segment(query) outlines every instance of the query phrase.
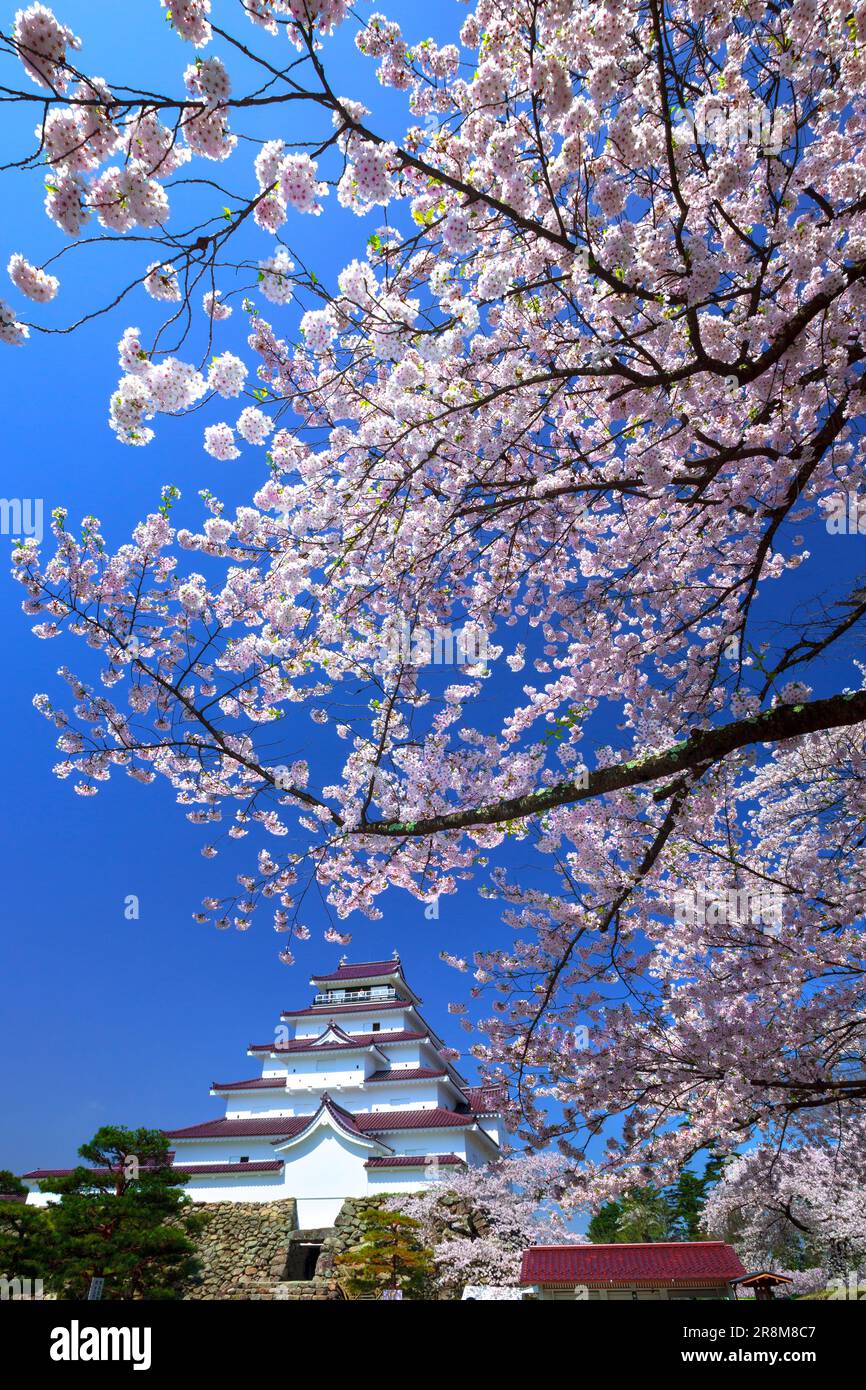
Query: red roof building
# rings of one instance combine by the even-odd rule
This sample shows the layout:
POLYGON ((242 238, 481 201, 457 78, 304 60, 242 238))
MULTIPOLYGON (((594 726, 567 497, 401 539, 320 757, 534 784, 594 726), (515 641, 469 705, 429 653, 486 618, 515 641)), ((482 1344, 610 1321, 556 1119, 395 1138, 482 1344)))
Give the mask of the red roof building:
POLYGON ((520 1284, 532 1287, 536 1297, 542 1299, 586 1299, 591 1300, 732 1298, 732 1283, 746 1273, 733 1247, 718 1241, 684 1242, 581 1244, 562 1246, 534 1246, 523 1252, 520 1284))

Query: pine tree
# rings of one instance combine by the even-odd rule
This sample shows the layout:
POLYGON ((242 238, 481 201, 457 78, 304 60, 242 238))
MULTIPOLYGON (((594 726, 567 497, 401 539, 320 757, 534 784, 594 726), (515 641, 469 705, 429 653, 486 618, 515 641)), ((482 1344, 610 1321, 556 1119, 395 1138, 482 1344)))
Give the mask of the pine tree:
MULTIPOLYGON (((95 1167, 79 1166, 68 1176, 41 1182, 41 1189, 61 1197, 48 1211, 52 1237, 46 1274, 50 1286, 63 1297, 84 1298, 93 1277, 105 1278, 104 1299, 171 1299, 179 1296, 178 1283, 193 1270, 192 1247, 179 1219, 188 1203, 180 1185, 181 1177, 169 1162, 167 1140, 159 1130, 104 1127, 78 1153, 95 1167)), ((191 1228, 190 1219, 182 1223, 191 1228)))
POLYGON ((704 1238, 700 1225, 700 1220, 710 1187, 718 1181, 723 1164, 722 1159, 711 1157, 706 1163, 702 1175, 686 1167, 680 1172, 677 1182, 667 1191, 671 1209, 671 1239, 698 1240, 704 1238))
POLYGON ((26 1186, 18 1176, 14 1174, 9 1170, 0 1170, 0 1196, 17 1196, 26 1195, 28 1190, 26 1186))
POLYGON ((0 1278, 11 1280, 46 1280, 48 1265, 52 1255, 52 1233, 47 1212, 43 1209, 16 1202, 0 1201, 0 1278))
POLYGON ((352 1297, 381 1294, 384 1290, 398 1290, 410 1298, 422 1298, 430 1292, 434 1273, 432 1254, 418 1239, 419 1222, 403 1214, 370 1207, 362 1212, 363 1237, 360 1243, 336 1257, 335 1264, 343 1274, 342 1283, 352 1297))
POLYGON ((589 1239, 595 1243, 654 1241, 699 1240, 704 1238, 700 1225, 700 1218, 710 1189, 718 1180, 723 1161, 711 1156, 706 1162, 702 1175, 689 1168, 682 1169, 675 1183, 662 1190, 652 1186, 632 1188, 619 1200, 606 1203, 592 1218, 588 1227, 589 1239))

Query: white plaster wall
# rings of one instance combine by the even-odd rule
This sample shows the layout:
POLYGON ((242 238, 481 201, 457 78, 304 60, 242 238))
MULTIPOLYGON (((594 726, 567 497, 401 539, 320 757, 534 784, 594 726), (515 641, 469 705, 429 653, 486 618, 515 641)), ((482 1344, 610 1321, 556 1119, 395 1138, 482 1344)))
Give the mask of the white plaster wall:
POLYGON ((452 1130, 432 1131, 409 1130, 385 1133, 381 1138, 397 1155, 406 1155, 419 1156, 452 1153, 462 1158, 467 1158, 465 1130, 457 1129, 452 1130))
POLYGON ((493 1139, 496 1143, 501 1145, 503 1133, 503 1126, 501 1121, 494 1117, 488 1117, 487 1116, 479 1118, 479 1127, 493 1139))
POLYGON ((367 1189, 367 1174, 364 1163, 371 1153, 369 1146, 354 1142, 349 1136, 338 1135, 328 1126, 321 1126, 300 1141, 275 1155, 285 1160, 286 1186, 285 1195, 293 1197, 298 1201, 298 1224, 301 1229, 332 1225, 345 1197, 365 1196, 367 1189))
POLYGON ((381 1047, 391 1067, 415 1069, 421 1066, 432 1066, 434 1061, 429 1052, 421 1043, 416 1042, 412 1043, 388 1044, 387 1037, 383 1037, 381 1047))
POLYGON ((298 1198, 296 1201, 298 1229, 302 1231, 330 1227, 334 1225, 343 1204, 343 1199, 313 1198, 298 1198))
POLYGON ((230 1137, 206 1141, 193 1139, 187 1140, 171 1140, 170 1144, 176 1153, 175 1164, 182 1167, 186 1163, 225 1163, 245 1156, 251 1161, 271 1161, 279 1156, 274 1153, 273 1140, 277 1135, 256 1137, 230 1137))
POLYGON ((321 1056, 305 1058, 294 1064, 287 1076, 287 1089, 291 1091, 302 1090, 310 1086, 318 1088, 319 1092, 337 1085, 361 1085, 367 1072, 364 1059, 359 1057, 347 1058, 335 1052, 324 1052, 321 1056))
POLYGON ((28 1182, 28 1195, 24 1204, 39 1207, 44 1207, 59 1201, 59 1194, 44 1194, 37 1190, 35 1186, 31 1188, 28 1182))
POLYGON ((185 1187, 186 1194, 194 1203, 225 1201, 260 1203, 285 1199, 294 1195, 285 1180, 284 1174, 277 1172, 268 1182, 267 1175, 253 1174, 248 1178, 244 1177, 212 1176, 191 1180, 185 1187))
POLYGON ((269 1093, 253 1092, 226 1096, 226 1117, 232 1119, 262 1116, 309 1115, 319 1108, 322 1091, 327 1090, 336 1102, 353 1113, 377 1111, 449 1108, 453 1098, 447 1088, 432 1079, 405 1082, 392 1088, 384 1082, 367 1087, 363 1076, 357 1071, 341 1071, 297 1074, 289 1091, 269 1093))
POLYGON ((467 1161, 472 1165, 478 1165, 492 1162, 497 1153, 491 1147, 475 1135, 470 1133, 465 1135, 465 1150, 467 1161))
POLYGON ((374 1031, 414 1031, 417 1026, 407 1021, 407 1010, 402 1009, 361 1012, 352 1015, 335 1006, 332 1014, 324 1013, 318 1016, 312 1016, 282 1020, 290 1029, 294 1021, 294 1037, 299 1040, 317 1037, 325 1030, 332 1021, 345 1032, 353 1035, 370 1033, 374 1031), (373 1027, 376 1022, 381 1026, 378 1030, 373 1027))
MULTIPOLYGON (((390 1170, 374 1169, 368 1171, 368 1194, 377 1195, 387 1192, 417 1192, 426 1190, 431 1184, 419 1178, 417 1174, 412 1174, 400 1169, 390 1170)), ((447 1174, 455 1170, 446 1168, 441 1170, 440 1181, 444 1181, 447 1174)))

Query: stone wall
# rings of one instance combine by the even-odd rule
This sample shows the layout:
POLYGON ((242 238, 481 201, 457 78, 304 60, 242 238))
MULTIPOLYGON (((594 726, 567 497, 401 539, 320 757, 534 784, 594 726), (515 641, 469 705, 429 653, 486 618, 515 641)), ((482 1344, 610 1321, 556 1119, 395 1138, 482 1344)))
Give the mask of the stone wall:
POLYGON ((190 1233, 200 1268, 198 1273, 186 1286, 183 1295, 185 1299, 201 1300, 274 1298, 273 1288, 285 1274, 287 1249, 291 1235, 297 1228, 295 1199, 286 1199, 267 1203, 246 1203, 224 1202, 196 1204, 193 1215, 196 1228, 190 1233))
MULTIPOLYGON (((323 1237, 322 1248, 317 1264, 314 1278, 308 1281, 282 1281, 276 1285, 272 1296, 277 1299, 293 1301, 308 1300, 324 1301, 344 1298, 337 1283, 334 1259, 336 1255, 359 1243, 363 1234, 361 1216, 364 1209, 382 1205, 384 1200, 382 1196, 377 1195, 372 1197, 352 1198, 346 1199, 333 1227, 320 1233, 323 1237)), ((310 1238, 316 1233, 299 1231, 298 1236, 310 1238)))
POLYGON ((192 1217, 198 1229, 190 1231, 200 1268, 198 1275, 185 1286, 184 1299, 214 1300, 227 1299, 293 1301, 336 1301, 344 1297, 337 1283, 335 1256, 359 1243, 363 1236, 362 1210, 383 1205, 385 1195, 346 1199, 333 1227, 319 1231, 298 1231, 295 1200, 291 1199, 269 1203, 243 1203, 225 1202, 196 1204, 192 1217), (295 1242, 316 1242, 321 1239, 322 1247, 312 1280, 285 1279, 290 1249, 295 1242))

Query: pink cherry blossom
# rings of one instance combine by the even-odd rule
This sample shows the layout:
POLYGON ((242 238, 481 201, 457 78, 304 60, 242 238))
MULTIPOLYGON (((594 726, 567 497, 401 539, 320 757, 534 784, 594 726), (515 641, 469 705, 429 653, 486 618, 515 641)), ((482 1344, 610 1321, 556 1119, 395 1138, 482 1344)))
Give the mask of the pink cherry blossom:
POLYGON ((148 267, 148 272, 144 280, 144 288, 152 298, 165 301, 180 301, 182 296, 176 269, 172 266, 155 262, 148 267))
POLYGON ((38 303, 48 302, 54 298, 59 288, 59 279, 32 265, 20 254, 12 254, 7 268, 10 278, 17 288, 29 298, 38 303))
POLYGON ((241 413, 236 424, 237 433, 248 443, 255 445, 262 445, 273 428, 272 424, 260 409, 254 407, 247 407, 241 413))
POLYGON ((291 277, 295 267, 285 247, 278 247, 273 256, 259 262, 259 289, 263 296, 274 304, 286 304, 291 300, 293 293, 293 283, 291 277))
POLYGON ((327 192, 325 185, 317 181, 317 165, 308 155, 289 154, 280 160, 278 171, 278 185, 280 195, 285 204, 301 212, 318 213, 322 212, 322 205, 316 200, 327 192))
POLYGON ((233 310, 231 306, 222 301, 220 290, 206 291, 202 299, 202 306, 208 317, 215 321, 223 321, 232 315, 233 310))
MULTIPOLYGON (((9 269, 17 289, 44 303, 60 250, 65 290, 79 266, 88 322, 104 323, 121 370, 107 413, 119 440, 137 448, 172 431, 164 416, 200 411, 201 467, 241 458, 231 505, 208 489, 180 503, 173 489, 128 539, 55 513, 50 542, 16 544, 14 566, 37 637, 84 646, 86 679, 63 667, 68 699, 37 706, 61 743, 56 773, 89 797, 115 772, 169 784, 191 826, 207 826, 209 860, 228 839, 249 844, 249 872, 208 895, 203 912, 221 930, 245 930, 262 904, 294 957, 305 939, 296 903, 325 899, 336 941, 410 897, 426 924, 452 907, 453 1026, 485 1078, 508 1089, 519 1143, 557 1149, 565 1171, 539 1170, 551 1193, 590 1203, 674 1174, 702 1146, 728 1157, 718 1220, 743 1221, 756 1257, 778 1231, 841 1214, 833 1240, 850 1241, 862 1102, 863 970, 866 668, 858 649, 866 608, 857 562, 864 451, 862 324, 866 300, 864 18, 799 0, 785 8, 699 1, 589 5, 477 0, 449 31, 425 40, 422 13, 358 15, 339 0, 249 0, 240 29, 221 15, 223 55, 166 65, 157 95, 127 72, 100 78, 66 69, 73 37, 41 6, 20 11, 5 62, 44 165, 48 249, 15 251, 9 269), (299 234, 297 214, 328 213, 338 267, 299 234), (145 280, 144 335, 112 309, 145 280), (386 125, 362 102, 370 59, 388 98, 386 125), (48 100, 44 122, 18 92, 22 60, 48 100), (213 353, 229 301, 242 309, 221 332, 233 350, 213 353), (833 1197, 822 1203, 810 1167, 833 1197)), ((206 0, 171 0, 166 25, 200 51, 215 37, 206 0)), ((21 345, 29 327, 4 303, 0 339, 21 345)), ((514 1271, 512 1248, 490 1252, 488 1271, 514 1271)))
POLYGON ((17 320, 13 310, 6 301, 0 300, 0 341, 12 345, 21 345, 29 335, 29 328, 17 320))
POLYGON ((240 457, 240 452, 234 443, 234 432, 227 423, 217 423, 206 427, 204 435, 204 447, 206 452, 215 458, 222 461, 228 461, 240 457))
POLYGON ((208 387, 224 398, 236 397, 243 391, 248 371, 241 359, 228 351, 213 357, 208 370, 208 387))
POLYGON ((211 0, 159 0, 162 5, 168 12, 168 17, 172 26, 182 38, 191 43, 196 47, 202 47, 210 41, 212 34, 211 26, 207 18, 211 9, 211 0))
POLYGON ((13 38, 20 58, 28 75, 42 87, 61 91, 65 89, 68 79, 65 66, 68 47, 79 48, 80 42, 70 30, 56 19, 53 12, 39 2, 16 12, 13 28, 13 38))

